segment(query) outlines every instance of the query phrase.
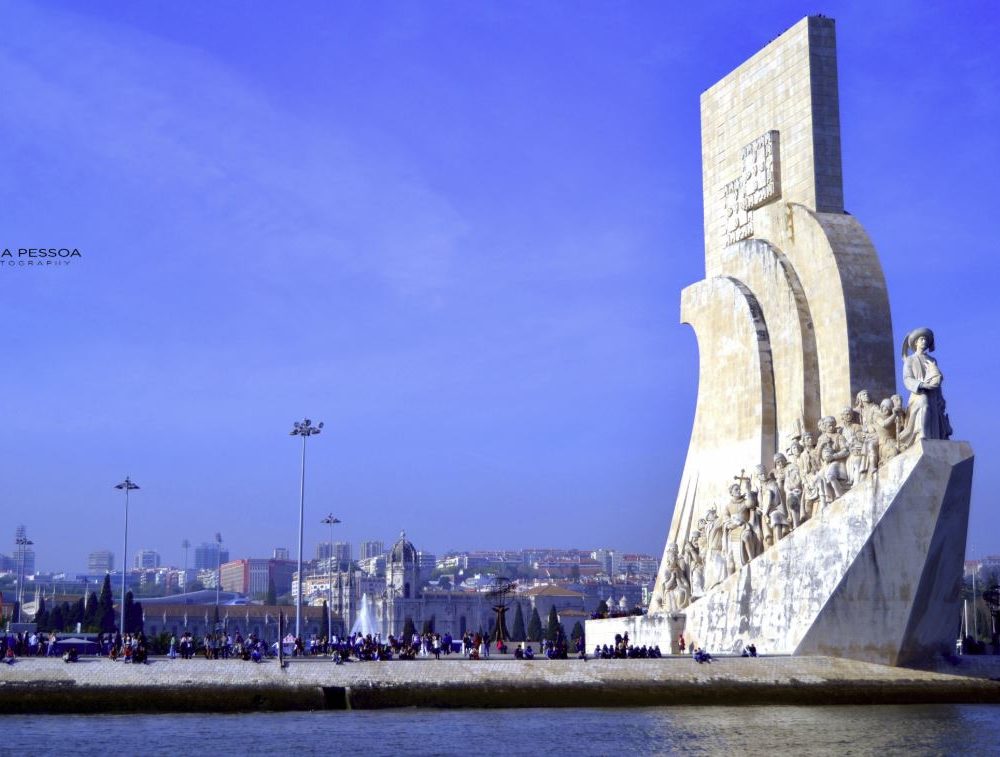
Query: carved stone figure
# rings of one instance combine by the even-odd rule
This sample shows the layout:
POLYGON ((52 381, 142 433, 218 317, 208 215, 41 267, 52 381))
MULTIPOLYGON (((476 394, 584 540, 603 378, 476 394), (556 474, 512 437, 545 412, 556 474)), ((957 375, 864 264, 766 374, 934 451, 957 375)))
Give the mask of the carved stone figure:
POLYGON ((704 530, 707 546, 705 558, 705 588, 708 589, 714 586, 725 578, 727 574, 727 563, 725 554, 726 540, 725 520, 717 516, 716 508, 712 505, 706 513, 704 519, 704 530))
POLYGON ((701 530, 695 529, 684 545, 682 558, 687 567, 691 600, 700 596, 704 593, 704 563, 701 551, 701 530))
POLYGON ((899 437, 900 446, 904 448, 921 439, 949 439, 952 433, 941 388, 943 377, 935 359, 927 353, 934 351, 934 334, 929 328, 919 328, 910 332, 904 340, 902 351, 903 361, 903 381, 910 394, 907 411, 906 425, 899 437))
MULTIPOLYGON (((796 462, 789 462, 785 455, 779 453, 774 456, 774 470, 776 480, 780 482, 783 488, 785 505, 790 521, 791 528, 797 528, 803 521, 801 509, 802 505, 803 484, 800 471, 796 462)), ((797 440, 793 440, 790 450, 794 461, 802 448, 797 440)))
POLYGON ((824 416, 818 423, 820 434, 817 440, 817 445, 821 450, 820 496, 823 506, 840 496, 851 486, 845 462, 850 453, 846 440, 842 434, 837 431, 836 422, 833 416, 824 416))
POLYGON ((890 398, 892 403, 893 411, 896 421, 896 439, 899 439, 906 425, 907 413, 903 405, 902 397, 898 394, 893 394, 890 398))
POLYGON ((878 458, 880 463, 884 463, 896 455, 899 451, 896 437, 898 416, 892 398, 887 398, 880 403, 880 412, 875 426, 878 440, 878 458))
POLYGON ((878 450, 878 438, 877 427, 880 417, 880 408, 871 400, 868 390, 861 390, 856 394, 855 411, 858 416, 862 430, 865 461, 863 470, 868 474, 874 473, 879 465, 878 450))
POLYGON ((857 484, 868 472, 868 460, 865 448, 865 436, 861 424, 854 422, 854 411, 850 408, 845 408, 840 415, 840 433, 843 435, 848 454, 845 460, 848 481, 853 485, 857 484))
POLYGON ((672 611, 679 611, 688 605, 690 597, 690 585, 686 570, 679 557, 677 545, 672 543, 667 546, 667 566, 664 573, 663 593, 667 598, 668 609, 672 611))
POLYGON ((752 559, 762 553, 763 547, 756 530, 752 527, 752 513, 754 509, 749 499, 742 492, 741 483, 735 483, 730 486, 730 501, 727 506, 728 518, 725 523, 728 547, 727 564, 727 573, 735 572, 736 566, 746 565, 752 559))
POLYGON ((817 449, 814 435, 807 432, 802 436, 802 450, 798 457, 798 464, 803 483, 802 516, 803 522, 813 515, 818 508, 823 488, 821 484, 819 460, 819 450, 817 449))
POLYGON ((757 502, 761 520, 761 542, 764 548, 771 546, 783 537, 788 532, 788 518, 781 488, 772 472, 768 473, 763 465, 756 465, 750 480, 757 485, 757 502))

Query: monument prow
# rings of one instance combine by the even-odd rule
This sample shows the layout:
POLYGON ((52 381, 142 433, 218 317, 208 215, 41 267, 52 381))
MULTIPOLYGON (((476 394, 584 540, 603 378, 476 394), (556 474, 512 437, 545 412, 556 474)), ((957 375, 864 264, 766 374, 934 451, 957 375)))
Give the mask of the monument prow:
POLYGON ((701 96, 706 278, 681 292, 681 321, 694 327, 699 347, 699 389, 691 438, 657 581, 646 618, 587 622, 587 643, 613 643, 614 628, 629 629, 632 642, 672 647, 683 628, 690 643, 718 652, 740 652, 747 643, 769 652, 836 655, 899 665, 945 649, 952 643, 965 548, 973 459, 968 443, 947 441, 951 434, 930 329, 911 331, 903 345, 908 407, 896 392, 891 317, 885 279, 875 249, 860 223, 844 211, 834 20, 819 16, 801 20, 701 96))

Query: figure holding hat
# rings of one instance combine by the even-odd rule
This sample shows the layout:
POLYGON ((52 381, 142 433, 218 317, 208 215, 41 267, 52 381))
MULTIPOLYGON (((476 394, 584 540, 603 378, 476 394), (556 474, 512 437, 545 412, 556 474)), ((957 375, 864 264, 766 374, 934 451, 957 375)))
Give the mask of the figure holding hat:
POLYGON ((904 362, 904 385, 911 392, 907 412, 907 422, 899 437, 900 449, 910 446, 914 441, 921 439, 949 439, 952 433, 941 388, 943 377, 934 358, 927 354, 934 350, 934 334, 929 328, 918 328, 908 334, 903 344, 902 354, 904 362))

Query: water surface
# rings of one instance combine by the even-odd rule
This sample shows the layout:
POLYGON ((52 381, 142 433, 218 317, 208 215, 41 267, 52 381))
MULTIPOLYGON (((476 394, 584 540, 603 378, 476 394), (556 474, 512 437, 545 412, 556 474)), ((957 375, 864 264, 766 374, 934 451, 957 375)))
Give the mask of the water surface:
POLYGON ((1000 705, 885 705, 812 707, 770 706, 724 707, 667 707, 622 709, 396 710, 292 713, 129 715, 76 715, 0 716, 0 755, 45 754, 104 755, 284 754, 307 755, 456 755, 529 754, 535 757, 578 755, 672 754, 783 755, 997 754, 1000 749, 1000 705))

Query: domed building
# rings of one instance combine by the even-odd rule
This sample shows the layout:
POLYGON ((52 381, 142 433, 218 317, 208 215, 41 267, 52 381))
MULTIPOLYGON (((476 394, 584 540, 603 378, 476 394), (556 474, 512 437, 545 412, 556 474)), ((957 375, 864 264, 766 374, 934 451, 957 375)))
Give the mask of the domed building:
POLYGON ((400 537, 395 543, 387 555, 386 564, 386 590, 391 595, 406 600, 420 598, 420 579, 417 552, 413 544, 406 539, 405 532, 401 532, 400 537))
POLYGON ((409 619, 418 633, 426 625, 441 633, 447 632, 458 638, 467 631, 473 632, 489 628, 490 607, 482 592, 447 589, 423 589, 417 550, 402 532, 386 555, 385 570, 385 590, 375 605, 375 614, 383 634, 399 635, 409 619))

